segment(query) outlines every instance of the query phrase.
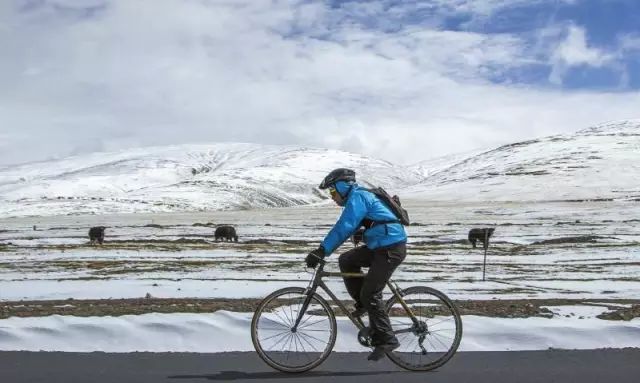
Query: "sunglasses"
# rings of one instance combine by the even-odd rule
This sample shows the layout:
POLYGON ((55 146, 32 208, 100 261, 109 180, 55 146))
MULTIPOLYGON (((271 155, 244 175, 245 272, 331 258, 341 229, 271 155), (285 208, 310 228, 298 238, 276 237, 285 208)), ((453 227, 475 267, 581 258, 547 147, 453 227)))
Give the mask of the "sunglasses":
POLYGON ((332 187, 331 187, 328 189, 331 196, 331 197, 335 197, 334 196, 338 195, 338 193, 336 189, 332 187))

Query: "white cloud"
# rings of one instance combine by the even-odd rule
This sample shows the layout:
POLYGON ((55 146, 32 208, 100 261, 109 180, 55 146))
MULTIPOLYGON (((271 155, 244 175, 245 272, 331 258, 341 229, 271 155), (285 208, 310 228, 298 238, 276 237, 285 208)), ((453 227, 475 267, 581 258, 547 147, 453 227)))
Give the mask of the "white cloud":
MULTIPOLYGON (((437 19, 409 25, 388 19, 374 22, 388 11, 378 2, 351 5, 351 9, 332 9, 322 3, 254 1, 196 1, 156 0, 152 3, 129 0, 112 1, 102 8, 98 0, 91 3, 98 10, 84 13, 81 1, 63 0, 68 9, 42 6, 27 10, 0 4, 0 135, 12 138, 12 146, 0 153, 0 163, 32 160, 84 151, 191 142, 238 141, 291 144, 341 148, 400 162, 418 161, 431 156, 504 143, 533 136, 575 130, 603 120, 637 117, 638 93, 609 94, 568 92, 491 84, 489 77, 542 60, 516 35, 439 31, 437 19)), ((576 33, 559 52, 556 61, 568 64, 607 62, 576 33)), ((504 1, 458 2, 453 4, 482 14, 513 3, 504 1)), ((424 3, 406 3, 393 9, 398 19, 424 3)))
POLYGON ((562 84, 563 77, 570 68, 580 66, 602 67, 612 63, 615 59, 615 55, 600 49, 588 46, 587 38, 585 29, 581 27, 570 24, 567 28, 565 40, 558 44, 551 57, 553 68, 550 74, 549 80, 555 84, 562 84))
POLYGON ((636 34, 624 34, 619 37, 619 45, 622 52, 631 51, 635 52, 636 51, 640 51, 640 35, 636 34))

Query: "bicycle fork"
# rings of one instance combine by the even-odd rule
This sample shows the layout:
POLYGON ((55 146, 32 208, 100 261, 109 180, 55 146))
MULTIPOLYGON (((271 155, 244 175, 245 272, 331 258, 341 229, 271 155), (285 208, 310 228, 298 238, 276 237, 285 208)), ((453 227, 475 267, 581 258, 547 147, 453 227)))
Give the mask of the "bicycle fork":
POLYGON ((292 328, 291 330, 294 334, 297 330, 298 326, 300 323, 310 304, 312 298, 315 293, 317 287, 315 287, 307 289, 306 293, 306 297, 299 312, 293 327, 292 328))

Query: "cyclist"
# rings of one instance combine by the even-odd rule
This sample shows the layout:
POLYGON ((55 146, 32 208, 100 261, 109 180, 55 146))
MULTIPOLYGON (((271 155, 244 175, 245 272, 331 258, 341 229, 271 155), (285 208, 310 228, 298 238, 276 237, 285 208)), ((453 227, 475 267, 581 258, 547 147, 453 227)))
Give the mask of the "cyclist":
POLYGON ((340 255, 338 260, 341 272, 348 273, 361 272, 361 267, 369 267, 367 275, 363 278, 343 278, 349 295, 355 300, 355 317, 368 313, 374 350, 367 359, 376 361, 384 357, 386 352, 392 351, 400 345, 392 330, 382 297, 382 291, 394 271, 406 256, 406 244, 407 236, 403 226, 391 210, 374 194, 356 184, 355 172, 351 169, 339 168, 330 172, 319 185, 319 189, 328 189, 334 202, 344 208, 340 217, 317 249, 310 252, 306 258, 306 266, 315 268, 321 259, 331 254, 363 225, 364 229, 364 246, 359 246, 340 255))

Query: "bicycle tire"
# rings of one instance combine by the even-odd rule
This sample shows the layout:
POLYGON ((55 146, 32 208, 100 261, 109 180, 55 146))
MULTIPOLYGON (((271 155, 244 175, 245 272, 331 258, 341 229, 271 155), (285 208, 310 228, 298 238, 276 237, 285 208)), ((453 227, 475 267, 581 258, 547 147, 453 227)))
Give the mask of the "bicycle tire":
POLYGON ((405 369, 415 371, 430 371, 443 365, 457 352, 463 333, 461 316, 452 301, 443 293, 435 289, 424 286, 415 286, 402 290, 403 300, 411 307, 414 314, 427 331, 421 331, 411 321, 395 295, 386 302, 386 310, 389 315, 392 326, 401 344, 400 348, 386 354, 392 362, 405 369), (422 363, 419 357, 429 355, 437 356, 434 360, 422 363), (446 322, 454 328, 445 328, 448 332, 441 332, 444 328, 436 328, 446 322), (450 337, 446 335, 451 335, 451 345, 444 344, 446 340, 450 337), (398 315, 392 310, 398 310, 404 317, 398 315), (413 347, 416 337, 419 341, 413 347), (437 351, 438 348, 446 348, 446 350, 437 351), (407 361, 419 360, 417 363, 407 361), (427 345, 422 344, 426 339, 427 345), (422 334, 424 338, 419 340, 422 334))
POLYGON ((305 296, 305 289, 300 287, 288 287, 273 292, 261 301, 254 314, 251 325, 251 334, 254 347, 261 359, 270 366, 280 371, 291 373, 298 373, 310 370, 321 364, 330 354, 335 344, 337 333, 337 326, 334 312, 324 298, 315 292, 309 308, 305 313, 300 327, 294 332, 289 328, 290 334, 286 331, 287 326, 291 325, 297 316, 305 296), (317 320, 319 316, 309 323, 317 309, 322 309, 321 314, 326 315, 329 333, 323 351, 318 351, 313 344, 319 339, 318 334, 310 335, 304 335, 306 329, 316 332, 321 330, 311 327, 325 320, 317 320), (262 319, 274 323, 279 322, 279 327, 273 331, 281 331, 281 335, 277 334, 261 339, 261 332, 266 332, 263 327, 262 331, 260 327, 262 319), (266 350, 263 344, 270 338, 278 340, 279 335, 284 338, 282 351, 266 350), (296 349, 294 357, 300 357, 305 356, 309 363, 295 364, 289 362, 293 350, 284 350, 287 345, 287 341, 290 348, 294 343, 296 349), (276 311, 273 318, 267 318, 268 309, 284 307, 279 316, 276 311), (311 346, 315 352, 304 352, 305 345, 311 346), (294 304, 286 305, 288 299, 282 298, 290 294, 289 300, 295 300, 294 304), (273 356, 287 354, 283 361, 273 356), (277 299, 285 299, 278 307, 277 299), (298 344, 303 348, 302 353, 298 348, 298 344), (298 311, 294 311, 294 305, 298 311))

